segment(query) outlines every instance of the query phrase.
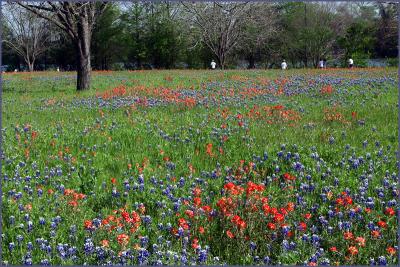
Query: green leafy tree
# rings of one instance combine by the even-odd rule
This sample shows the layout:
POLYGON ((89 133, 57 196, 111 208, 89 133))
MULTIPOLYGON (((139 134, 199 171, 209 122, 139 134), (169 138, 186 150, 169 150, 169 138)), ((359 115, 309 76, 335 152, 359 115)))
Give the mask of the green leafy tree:
POLYGON ((156 5, 152 3, 147 7, 148 13, 146 23, 147 33, 145 36, 145 41, 150 61, 157 68, 173 68, 181 55, 180 52, 182 49, 181 45, 182 43, 178 30, 180 25, 178 21, 175 17, 176 4, 167 2, 156 5))
POLYGON ((283 31, 281 37, 281 46, 282 56, 287 58, 294 64, 301 61, 305 67, 311 66, 317 66, 319 60, 324 57, 327 57, 333 46, 337 36, 334 30, 333 23, 335 19, 335 16, 321 6, 316 4, 298 3, 290 3, 280 8, 282 16, 282 22, 283 31))
POLYGON ((115 4, 109 4, 103 12, 98 18, 92 36, 92 46, 93 64, 94 68, 102 70, 109 70, 114 63, 119 60, 124 61, 126 57, 127 48, 124 44, 124 38, 123 25, 119 22, 120 12, 119 6, 115 4))
POLYGON ((123 40, 122 44, 127 48, 127 61, 133 65, 128 64, 128 68, 142 68, 146 60, 148 52, 145 41, 145 37, 146 31, 145 24, 146 16, 145 7, 143 3, 137 2, 133 2, 128 10, 122 13, 120 19, 124 34, 123 35, 123 40))
POLYGON ((375 45, 376 41, 375 36, 375 27, 371 24, 367 24, 362 21, 358 21, 350 25, 343 36, 338 39, 338 43, 345 51, 343 60, 344 61, 350 57, 354 59, 356 63, 360 64, 370 57, 373 52, 375 45))

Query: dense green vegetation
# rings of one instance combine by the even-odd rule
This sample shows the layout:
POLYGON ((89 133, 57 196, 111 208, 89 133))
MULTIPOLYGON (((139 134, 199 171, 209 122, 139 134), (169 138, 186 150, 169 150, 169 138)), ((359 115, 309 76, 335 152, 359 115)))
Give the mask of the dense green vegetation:
MULTIPOLYGON (((225 31, 219 32, 218 26, 222 26, 236 16, 237 24, 229 38, 234 39, 235 43, 227 54, 226 68, 274 68, 279 67, 284 57, 291 67, 316 67, 319 60, 326 58, 330 67, 337 66, 345 66, 347 58, 353 57, 357 66, 366 66, 369 59, 381 59, 380 64, 396 65, 397 49, 397 12, 394 4, 374 3, 281 3, 277 4, 259 3, 248 3, 246 8, 240 7, 246 11, 241 16, 224 12, 224 8, 228 10, 238 4, 226 3, 207 7, 204 16, 213 14, 208 25, 205 22, 202 29, 194 20, 196 16, 189 12, 187 8, 180 3, 172 2, 148 3, 137 2, 128 4, 112 3, 97 20, 92 39, 92 69, 101 70, 145 69, 152 68, 169 69, 178 68, 209 68, 211 59, 218 60, 218 56, 210 47, 210 42, 216 46, 220 45, 217 37, 225 31), (203 32, 218 34, 208 41, 203 32)), ((76 63, 75 48, 69 37, 55 27, 51 33, 54 37, 50 48, 37 59, 35 69, 39 70, 59 67, 63 70, 74 70, 76 63)), ((3 64, 9 65, 9 70, 20 69, 25 65, 23 58, 16 55, 14 50, 5 44, 3 48, 3 64)), ((5 22, 3 38, 13 40, 15 34, 5 22)))

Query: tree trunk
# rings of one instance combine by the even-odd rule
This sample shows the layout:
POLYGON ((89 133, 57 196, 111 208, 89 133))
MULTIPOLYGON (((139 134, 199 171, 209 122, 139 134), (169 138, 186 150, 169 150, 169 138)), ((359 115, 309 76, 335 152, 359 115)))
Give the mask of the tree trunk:
POLYGON ((26 63, 28 67, 28 71, 31 72, 35 71, 34 70, 34 60, 29 57, 29 55, 27 55, 24 57, 25 63, 26 63))
POLYGON ((253 55, 249 55, 248 60, 249 65, 248 63, 248 69, 254 69, 255 67, 255 59, 253 55))
POLYGON ((220 54, 217 58, 217 60, 220 66, 221 70, 224 70, 225 64, 225 58, 224 54, 220 54))
POLYGON ((90 54, 83 54, 79 53, 78 59, 77 74, 77 90, 86 90, 90 88, 91 70, 90 58, 90 54))
POLYGON ((28 66, 28 70, 29 72, 33 72, 34 70, 34 63, 33 59, 31 62, 30 58, 25 58, 25 61, 28 66))
POLYGON ((29 72, 33 72, 34 70, 34 64, 35 63, 32 62, 28 63, 28 66, 29 72))
POLYGON ((90 88, 91 76, 90 48, 91 32, 89 28, 89 24, 87 19, 84 16, 80 18, 80 23, 78 23, 78 40, 76 40, 77 44, 77 52, 78 56, 77 65, 77 89, 78 91, 82 90, 86 90, 90 88))

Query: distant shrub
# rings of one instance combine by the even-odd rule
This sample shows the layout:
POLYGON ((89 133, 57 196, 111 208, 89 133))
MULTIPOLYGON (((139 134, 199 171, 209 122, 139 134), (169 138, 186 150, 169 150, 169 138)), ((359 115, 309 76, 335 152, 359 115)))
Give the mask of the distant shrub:
POLYGON ((391 67, 397 67, 399 63, 398 60, 398 58, 388 58, 387 61, 388 66, 391 67))
POLYGON ((124 65, 123 63, 114 63, 113 65, 112 63, 111 70, 116 71, 120 71, 125 70, 124 65))
POLYGON ((354 65, 357 67, 368 67, 368 59, 370 58, 368 54, 362 53, 354 53, 352 56, 353 61, 354 59, 354 65))

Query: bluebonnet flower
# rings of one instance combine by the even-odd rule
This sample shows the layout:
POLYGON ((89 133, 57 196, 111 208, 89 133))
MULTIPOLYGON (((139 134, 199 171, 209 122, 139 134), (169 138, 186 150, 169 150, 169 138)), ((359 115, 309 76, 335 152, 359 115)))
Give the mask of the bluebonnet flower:
POLYGON ((66 254, 64 249, 64 245, 62 244, 58 244, 56 247, 57 250, 61 258, 64 259, 66 258, 66 254))
POLYGON ((149 241, 148 237, 146 236, 140 238, 140 243, 142 248, 146 247, 149 241))
POLYGON ((201 263, 203 263, 207 261, 207 256, 208 254, 206 250, 200 250, 198 258, 198 261, 201 263))
POLYGON ((96 227, 100 227, 101 223, 101 220, 97 218, 96 218, 92 220, 93 225, 96 227))
POLYGON ((26 257, 24 261, 24 264, 27 265, 32 265, 32 258, 30 257, 26 257))
MULTIPOLYGON (((19 210, 22 211, 24 210, 24 208, 22 204, 19 204, 18 207, 19 210)), ((21 196, 22 198, 22 193, 21 196)))
POLYGON ((68 249, 67 253, 69 257, 70 257, 76 254, 77 252, 77 248, 75 246, 68 248, 68 249))
POLYGON ((179 237, 183 237, 184 233, 184 229, 181 227, 179 227, 178 230, 178 235, 179 237))
POLYGON ((150 254, 146 249, 142 248, 140 248, 138 252, 138 261, 140 265, 146 264, 147 262, 147 260, 150 254))
POLYGON ((275 171, 276 173, 280 172, 280 168, 277 164, 275 167, 275 171))
POLYGON ((77 229, 76 225, 71 225, 69 231, 70 229, 70 234, 73 235, 75 235, 77 231, 77 229))
POLYGON ((251 250, 255 250, 257 246, 256 245, 254 242, 250 242, 250 248, 251 250))
POLYGON ((42 217, 40 217, 39 220, 39 224, 41 225, 45 225, 46 223, 45 219, 42 217))
POLYGON ((183 265, 187 265, 188 261, 188 260, 186 255, 182 255, 181 258, 181 262, 183 265))
POLYGON ((27 250, 30 251, 33 249, 33 245, 32 242, 28 242, 27 245, 27 250))
POLYGON ((20 244, 23 240, 24 239, 22 235, 17 235, 16 239, 17 239, 18 244, 20 244))
POLYGON ((30 232, 32 231, 33 227, 33 222, 32 221, 28 221, 27 226, 27 231, 30 232))
POLYGON ((50 266, 50 263, 48 259, 44 259, 40 261, 40 265, 49 266, 50 266))
POLYGON ((329 143, 332 144, 336 141, 335 140, 333 136, 330 136, 329 139, 329 143))
POLYGON ((56 236, 56 231, 55 230, 51 230, 50 233, 50 235, 52 238, 56 236))
POLYGON ((313 244, 314 245, 318 246, 320 241, 321 240, 319 236, 315 234, 314 233, 311 237, 311 241, 313 244))
POLYGON ((288 241, 284 239, 282 242, 282 247, 286 250, 290 250, 291 249, 290 245, 288 241))
POLYGON ((94 245, 91 239, 90 238, 86 238, 85 241, 84 246, 84 250, 85 254, 89 254, 93 253, 94 249, 94 245))
POLYGON ((378 265, 387 265, 387 261, 385 257, 383 256, 379 256, 378 259, 378 265))
POLYGON ((290 226, 283 226, 282 229, 282 233, 285 237, 289 232, 290 230, 290 226))

